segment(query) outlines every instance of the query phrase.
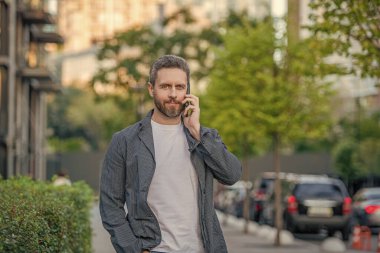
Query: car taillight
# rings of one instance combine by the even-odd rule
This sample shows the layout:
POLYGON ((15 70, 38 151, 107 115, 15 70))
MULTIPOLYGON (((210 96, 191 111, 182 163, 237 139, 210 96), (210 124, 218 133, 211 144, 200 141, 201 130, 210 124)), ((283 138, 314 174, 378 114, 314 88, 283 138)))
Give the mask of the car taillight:
POLYGON ((262 205, 258 204, 256 204, 255 207, 255 211, 261 211, 262 209, 262 205))
POLYGON ((287 207, 288 213, 296 213, 298 210, 298 206, 296 197, 293 195, 292 195, 288 197, 287 202, 288 206, 287 207))
POLYGON ((352 201, 350 197, 346 197, 344 200, 343 207, 343 214, 346 215, 351 213, 351 205, 352 201))
POLYGON ((257 200, 264 200, 265 198, 265 192, 261 190, 260 189, 257 193, 256 191, 255 198, 257 200))
POLYGON ((369 205, 364 208, 366 213, 368 214, 372 214, 376 211, 380 209, 380 206, 376 205, 369 205))

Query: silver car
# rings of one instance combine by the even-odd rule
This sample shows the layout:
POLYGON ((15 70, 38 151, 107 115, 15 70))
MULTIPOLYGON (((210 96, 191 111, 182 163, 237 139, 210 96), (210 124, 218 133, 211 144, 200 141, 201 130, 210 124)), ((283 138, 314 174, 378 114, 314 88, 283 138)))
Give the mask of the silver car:
POLYGON ((354 195, 353 200, 353 216, 354 224, 362 225, 367 226, 371 228, 380 228, 380 187, 376 187, 372 188, 364 188, 360 190, 354 195))

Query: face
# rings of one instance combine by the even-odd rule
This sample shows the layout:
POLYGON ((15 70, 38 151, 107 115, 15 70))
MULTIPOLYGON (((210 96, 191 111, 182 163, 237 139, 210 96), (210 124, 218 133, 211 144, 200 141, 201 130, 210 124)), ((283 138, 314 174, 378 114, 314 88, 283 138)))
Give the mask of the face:
POLYGON ((163 116, 169 118, 176 118, 180 116, 184 109, 182 102, 185 97, 186 93, 187 83, 187 78, 186 74, 183 70, 176 68, 163 68, 158 71, 156 80, 155 85, 149 84, 149 94, 154 98, 155 109, 163 116))

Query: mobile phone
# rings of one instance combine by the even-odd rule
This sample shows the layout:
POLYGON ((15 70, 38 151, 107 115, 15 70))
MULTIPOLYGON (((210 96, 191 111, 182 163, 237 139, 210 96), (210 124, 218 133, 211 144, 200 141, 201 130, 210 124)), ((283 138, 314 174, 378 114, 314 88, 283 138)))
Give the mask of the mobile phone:
MULTIPOLYGON (((190 94, 190 82, 188 82, 187 85, 187 89, 186 94, 190 94)), ((190 108, 185 116, 187 117, 191 116, 192 112, 192 108, 191 110, 190 108)), ((187 102, 185 104, 185 108, 191 103, 187 102)))

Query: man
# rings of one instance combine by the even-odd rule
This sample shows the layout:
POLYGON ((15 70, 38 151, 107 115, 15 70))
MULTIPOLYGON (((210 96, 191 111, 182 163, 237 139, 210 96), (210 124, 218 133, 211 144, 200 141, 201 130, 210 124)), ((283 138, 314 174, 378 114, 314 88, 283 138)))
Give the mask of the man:
POLYGON ((241 177, 241 165, 238 159, 226 149, 216 130, 200 126, 200 116, 199 99, 195 96, 187 93, 190 73, 188 65, 184 59, 171 55, 165 55, 153 63, 150 71, 149 92, 154 101, 154 108, 144 119, 114 135, 105 157, 102 171, 100 193, 100 210, 103 224, 110 234, 112 243, 117 252, 136 253, 146 252, 215 253, 228 252, 213 205, 213 178, 224 184, 232 185, 241 177), (125 203, 127 207, 127 216, 124 208, 125 203))

